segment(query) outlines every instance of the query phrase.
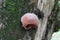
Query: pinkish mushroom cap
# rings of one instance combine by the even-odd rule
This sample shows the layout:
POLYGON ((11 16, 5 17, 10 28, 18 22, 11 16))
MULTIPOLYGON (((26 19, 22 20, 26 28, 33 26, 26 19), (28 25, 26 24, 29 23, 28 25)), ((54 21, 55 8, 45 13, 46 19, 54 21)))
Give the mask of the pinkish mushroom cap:
POLYGON ((39 22, 39 20, 37 16, 38 15, 36 15, 33 13, 27 13, 25 14, 21 17, 21 21, 24 28, 28 27, 26 26, 30 24, 32 25, 30 26, 36 25, 34 26, 38 26, 39 22))

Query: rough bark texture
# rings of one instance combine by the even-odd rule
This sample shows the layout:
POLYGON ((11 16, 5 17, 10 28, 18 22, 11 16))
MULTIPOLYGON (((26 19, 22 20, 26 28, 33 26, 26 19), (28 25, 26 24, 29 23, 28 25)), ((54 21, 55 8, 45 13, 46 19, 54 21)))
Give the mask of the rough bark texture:
MULTIPOLYGON (((33 40, 40 40, 44 39, 46 31, 47 26, 48 18, 51 13, 52 9, 53 9, 55 0, 38 0, 37 8, 38 8, 42 11, 44 12, 44 17, 42 22, 41 20, 41 24, 43 25, 39 25, 38 28, 37 33, 36 31, 35 39, 33 40)), ((46 38, 52 37, 50 36, 46 38)), ((49 38, 48 40, 50 40, 49 38)), ((53 31, 53 30, 52 29, 52 31, 53 31)), ((50 32, 50 34, 51 34, 51 33, 50 32)))

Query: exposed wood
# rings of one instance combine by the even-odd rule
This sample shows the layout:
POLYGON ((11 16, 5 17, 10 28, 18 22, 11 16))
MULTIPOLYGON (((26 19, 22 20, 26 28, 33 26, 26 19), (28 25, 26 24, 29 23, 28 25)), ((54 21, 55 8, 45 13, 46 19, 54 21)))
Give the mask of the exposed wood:
POLYGON ((44 14, 44 16, 43 20, 39 20, 41 21, 41 26, 39 23, 38 29, 35 36, 34 40, 42 40, 45 35, 47 24, 49 15, 51 14, 52 8, 53 10, 55 0, 38 0, 37 8, 41 10, 44 14))
MULTIPOLYGON (((48 19, 46 18, 45 17, 41 23, 41 26, 39 23, 38 29, 36 33, 35 38, 34 40, 42 40, 42 37, 45 33, 47 22, 48 19)), ((41 21, 41 20, 40 19, 40 21, 41 21)))

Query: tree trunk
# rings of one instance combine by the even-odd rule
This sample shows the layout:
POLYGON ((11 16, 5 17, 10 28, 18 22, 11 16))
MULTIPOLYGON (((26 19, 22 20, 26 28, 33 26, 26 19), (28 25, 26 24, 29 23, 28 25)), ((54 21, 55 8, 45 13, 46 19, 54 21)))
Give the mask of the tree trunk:
MULTIPOLYGON (((52 9, 53 9, 55 0, 38 0, 37 8, 41 10, 44 14, 44 16, 43 21, 40 20, 42 25, 39 24, 38 29, 36 33, 35 38, 34 40, 40 40, 44 39, 46 32, 48 20, 48 18, 51 13, 52 9)), ((50 36, 46 38, 52 37, 50 36)), ((49 33, 51 34, 50 31, 49 33)), ((48 40, 50 40, 49 38, 48 40)), ((52 29, 52 31, 53 31, 53 30, 52 29)))

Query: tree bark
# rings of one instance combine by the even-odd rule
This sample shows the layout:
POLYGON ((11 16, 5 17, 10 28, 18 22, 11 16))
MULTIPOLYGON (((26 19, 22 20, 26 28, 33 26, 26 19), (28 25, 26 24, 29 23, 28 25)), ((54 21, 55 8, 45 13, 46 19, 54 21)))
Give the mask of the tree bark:
POLYGON ((39 24, 36 34, 34 40, 42 40, 45 36, 47 26, 48 18, 51 13, 52 9, 53 9, 55 0, 38 0, 37 8, 41 10, 39 11, 42 11, 44 13, 44 17, 43 20, 40 20, 41 24, 42 25, 39 24))

